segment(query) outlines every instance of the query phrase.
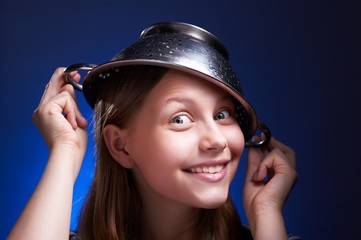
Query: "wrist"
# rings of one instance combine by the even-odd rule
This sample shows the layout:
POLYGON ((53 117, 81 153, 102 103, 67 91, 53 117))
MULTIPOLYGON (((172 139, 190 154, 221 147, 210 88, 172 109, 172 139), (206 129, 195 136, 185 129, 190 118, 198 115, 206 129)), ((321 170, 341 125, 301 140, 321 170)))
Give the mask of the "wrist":
POLYGON ((63 155, 76 159, 81 159, 83 158, 85 154, 86 148, 85 146, 80 146, 76 144, 70 143, 68 143, 64 141, 62 141, 62 142, 54 144, 51 146, 49 148, 51 154, 56 154, 63 155))
POLYGON ((251 230, 253 236, 255 240, 258 239, 275 239, 279 240, 283 239, 287 239, 287 234, 281 210, 271 209, 262 209, 264 210, 259 210, 253 214, 251 214, 248 217, 249 226, 251 230))
POLYGON ((53 146, 50 150, 48 161, 48 167, 53 170, 58 172, 62 172, 63 176, 69 176, 74 184, 80 170, 85 153, 85 151, 82 151, 78 148, 72 145, 68 144, 59 144, 53 146))

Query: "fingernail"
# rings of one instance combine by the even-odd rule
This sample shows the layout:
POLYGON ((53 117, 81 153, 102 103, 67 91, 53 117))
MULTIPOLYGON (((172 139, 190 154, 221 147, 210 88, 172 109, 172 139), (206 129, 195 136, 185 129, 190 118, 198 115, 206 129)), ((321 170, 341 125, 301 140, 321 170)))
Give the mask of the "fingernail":
POLYGON ((77 71, 73 71, 68 74, 72 77, 74 77, 76 75, 77 75, 78 72, 77 71))

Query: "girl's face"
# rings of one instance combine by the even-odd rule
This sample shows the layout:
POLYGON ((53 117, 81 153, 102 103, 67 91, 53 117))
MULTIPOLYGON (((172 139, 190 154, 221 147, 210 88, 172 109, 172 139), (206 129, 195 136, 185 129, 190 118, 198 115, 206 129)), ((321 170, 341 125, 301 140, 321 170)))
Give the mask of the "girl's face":
POLYGON ((186 206, 202 208, 214 208, 224 203, 227 199, 230 184, 235 174, 241 154, 244 148, 244 136, 235 118, 233 101, 232 97, 220 88, 200 78, 175 70, 169 70, 146 98, 143 105, 136 114, 134 123, 127 131, 126 149, 129 154, 129 158, 135 163, 132 170, 142 197, 143 201, 157 201, 157 203, 176 203, 186 206))

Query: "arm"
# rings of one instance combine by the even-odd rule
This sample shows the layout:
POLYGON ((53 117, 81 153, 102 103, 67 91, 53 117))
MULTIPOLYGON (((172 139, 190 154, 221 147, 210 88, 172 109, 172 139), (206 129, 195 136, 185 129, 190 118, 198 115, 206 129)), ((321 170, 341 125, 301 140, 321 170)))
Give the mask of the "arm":
MULTIPOLYGON (((70 220, 72 203, 73 187, 81 166, 85 152, 87 143, 87 134, 86 130, 87 122, 82 116, 77 106, 74 90, 69 84, 65 84, 62 74, 65 69, 59 68, 55 72, 46 88, 43 96, 37 109, 34 111, 33 118, 34 123, 41 133, 49 148, 50 152, 48 161, 42 177, 39 183, 8 237, 8 239, 67 239, 69 235, 70 220)), ((71 74, 76 80, 80 79, 80 75, 75 72, 71 74)))
POLYGON ((267 149, 260 149, 250 148, 248 153, 247 162, 247 170, 243 195, 243 199, 245 210, 254 239, 278 239, 276 240, 288 239, 282 214, 282 209, 287 198, 295 183, 297 178, 297 174, 295 170, 296 160, 295 154, 292 149, 272 138, 272 139, 267 149), (268 176, 268 181, 263 180, 268 176))

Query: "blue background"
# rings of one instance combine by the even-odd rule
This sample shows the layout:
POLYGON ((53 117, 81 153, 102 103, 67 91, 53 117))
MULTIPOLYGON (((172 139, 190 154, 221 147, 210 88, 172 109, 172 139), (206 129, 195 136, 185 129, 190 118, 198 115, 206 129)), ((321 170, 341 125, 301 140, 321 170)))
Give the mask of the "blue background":
MULTIPOLYGON (((0 102, 1 106, 0 143, 1 150, 0 173, 0 239, 5 238, 30 196, 40 178, 47 159, 48 151, 40 135, 32 123, 31 116, 53 71, 59 66, 65 66, 78 62, 89 62, 98 64, 107 61, 117 52, 138 38, 140 31, 154 22, 173 20, 193 23, 210 31, 219 37, 229 50, 231 63, 237 72, 246 95, 257 111, 260 118, 268 124, 276 137, 294 148, 298 154, 298 164, 299 180, 285 207, 284 213, 289 231, 308 239, 350 239, 356 236, 359 223, 361 195, 360 180, 361 167, 360 88, 361 63, 360 36, 361 22, 359 16, 361 10, 355 1, 242 1, 190 0, 174 1, 144 0, 122 1, 49 1, 33 0, 7 1, 1 0, 0 11, 1 36, 0 43, 0 102)), ((76 226, 77 212, 84 197, 92 175, 93 159, 92 140, 75 187, 72 227, 76 226)), ((241 188, 244 163, 241 167, 232 187, 232 193, 244 220, 244 215, 241 209, 241 188)), ((91 111, 79 94, 80 108, 86 117, 91 120, 91 111)))

